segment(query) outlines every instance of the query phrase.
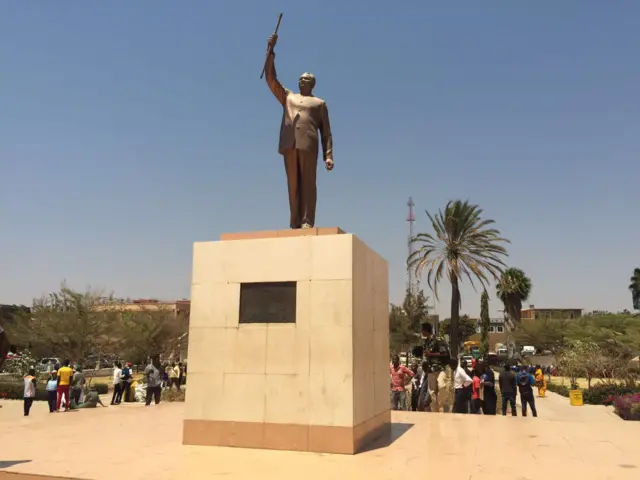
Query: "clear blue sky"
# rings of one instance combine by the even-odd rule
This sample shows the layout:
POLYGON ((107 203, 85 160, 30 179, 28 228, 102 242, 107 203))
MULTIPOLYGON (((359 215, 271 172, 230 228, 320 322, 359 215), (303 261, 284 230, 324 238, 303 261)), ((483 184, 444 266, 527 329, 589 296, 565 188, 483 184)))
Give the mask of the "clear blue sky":
MULTIPOLYGON (((97 287, 123 296, 171 299, 189 296, 192 242, 217 239, 220 233, 288 227, 288 213, 283 166, 276 149, 281 109, 259 77, 268 38, 279 11, 284 11, 276 60, 282 83, 294 88, 299 73, 312 70, 318 78, 316 94, 328 102, 335 142, 335 171, 319 173, 319 226, 339 226, 359 236, 389 261, 391 301, 399 301, 405 288, 406 200, 412 194, 417 210, 416 230, 430 229, 423 211, 439 209, 450 199, 461 198, 480 204, 511 242, 509 264, 525 269, 535 284, 531 302, 541 306, 615 310, 632 307, 628 279, 640 262, 640 188, 640 62, 640 1, 605 2, 594 0, 469 2, 326 0, 320 3, 254 0, 216 1, 127 1, 91 2, 72 0, 61 2, 1 2, 0 7, 0 223, 0 303, 30 302, 32 297, 57 289, 63 278, 74 288, 97 287)), ((467 285, 463 290, 463 312, 478 314, 480 298, 467 285)), ((443 285, 438 312, 448 313, 449 288, 443 285)), ((499 302, 491 301, 491 316, 498 316, 499 302)))

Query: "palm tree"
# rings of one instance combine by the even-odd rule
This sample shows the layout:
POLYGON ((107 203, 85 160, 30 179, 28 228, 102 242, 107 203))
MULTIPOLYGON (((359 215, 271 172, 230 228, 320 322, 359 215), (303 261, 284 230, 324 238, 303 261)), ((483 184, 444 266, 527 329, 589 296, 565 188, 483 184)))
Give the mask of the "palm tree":
POLYGON ((504 271, 496 288, 498 298, 502 301, 504 308, 505 325, 509 334, 508 342, 509 354, 512 355, 517 351, 517 345, 515 344, 512 332, 521 325, 521 315, 522 303, 528 299, 532 288, 532 284, 530 280, 521 269, 515 268, 509 268, 504 271))
POLYGON ((516 268, 508 268, 503 273, 496 287, 497 291, 497 295, 504 305, 505 309, 505 318, 509 326, 513 329, 520 325, 522 304, 528 299, 532 289, 532 285, 531 281, 526 275, 523 270, 516 268))
POLYGON ((640 310, 640 268, 635 268, 633 275, 630 280, 631 282, 629 289, 632 294, 633 308, 636 310, 640 310))
POLYGON ((510 242, 501 237, 499 231, 492 227, 495 221, 482 218, 483 210, 477 205, 473 205, 466 201, 457 200, 448 202, 444 210, 434 215, 426 212, 435 233, 421 233, 411 240, 415 249, 408 259, 409 268, 414 268, 418 279, 424 270, 428 271, 427 278, 428 284, 438 300, 438 286, 445 274, 452 286, 451 309, 450 347, 452 359, 458 357, 459 342, 459 316, 461 304, 460 281, 468 279, 475 290, 477 281, 486 289, 491 277, 497 281, 505 265, 502 259, 508 253, 502 244, 510 242))

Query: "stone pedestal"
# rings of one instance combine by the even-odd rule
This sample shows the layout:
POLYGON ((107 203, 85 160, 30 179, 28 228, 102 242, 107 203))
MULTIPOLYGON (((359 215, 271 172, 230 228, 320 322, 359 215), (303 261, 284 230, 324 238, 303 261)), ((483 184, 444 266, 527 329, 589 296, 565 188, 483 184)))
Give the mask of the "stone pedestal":
POLYGON ((389 388, 388 267, 386 261, 355 236, 335 228, 223 234, 221 241, 195 243, 194 248, 188 359, 188 376, 183 443, 190 445, 225 446, 354 454, 376 438, 390 433, 389 388), (283 282, 283 296, 268 289, 270 282, 283 282), (274 296, 281 297, 279 305, 268 305, 274 296), (256 307, 255 302, 265 304, 264 311, 256 307), (277 323, 286 320, 296 323, 277 323))

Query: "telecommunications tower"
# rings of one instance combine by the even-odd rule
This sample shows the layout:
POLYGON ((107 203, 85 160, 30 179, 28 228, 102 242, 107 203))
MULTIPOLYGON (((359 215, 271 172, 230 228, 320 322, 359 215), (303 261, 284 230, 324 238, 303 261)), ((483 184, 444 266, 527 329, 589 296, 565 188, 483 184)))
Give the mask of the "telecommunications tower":
MULTIPOLYGON (((414 202, 410 196, 407 203, 408 211, 408 215, 406 220, 409 225, 409 229, 407 241, 407 248, 409 257, 413 252, 413 246, 411 241, 414 236, 414 228, 413 228, 415 220, 414 211, 414 202)), ((416 287, 416 283, 413 269, 407 267, 407 288, 410 292, 415 294, 417 289, 416 287)))

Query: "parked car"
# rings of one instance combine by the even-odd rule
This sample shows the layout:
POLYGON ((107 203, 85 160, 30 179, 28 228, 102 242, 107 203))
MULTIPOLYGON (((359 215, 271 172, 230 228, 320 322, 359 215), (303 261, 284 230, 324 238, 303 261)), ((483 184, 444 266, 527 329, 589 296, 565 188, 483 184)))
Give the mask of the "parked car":
POLYGON ((39 370, 42 372, 46 372, 51 371, 56 368, 54 367, 57 365, 61 365, 62 363, 60 359, 55 357, 44 357, 46 358, 42 358, 39 364, 39 370))
POLYGON ((467 354, 460 356, 460 361, 466 361, 468 368, 471 368, 472 364, 473 360, 474 362, 474 357, 471 355, 467 354))

